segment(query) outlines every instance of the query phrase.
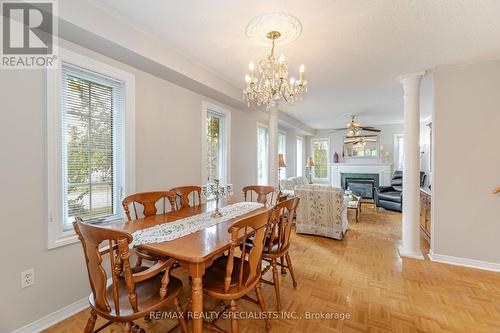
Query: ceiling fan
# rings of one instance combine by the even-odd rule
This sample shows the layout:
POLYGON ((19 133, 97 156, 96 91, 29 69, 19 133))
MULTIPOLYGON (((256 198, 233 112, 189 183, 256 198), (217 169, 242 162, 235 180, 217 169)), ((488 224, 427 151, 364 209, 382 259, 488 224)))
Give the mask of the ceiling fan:
POLYGON ((352 137, 357 136, 363 131, 377 132, 381 132, 381 130, 375 128, 370 126, 361 126, 356 120, 356 116, 352 114, 351 118, 351 122, 347 123, 345 128, 342 128, 334 129, 334 131, 346 130, 347 132, 347 136, 352 137))

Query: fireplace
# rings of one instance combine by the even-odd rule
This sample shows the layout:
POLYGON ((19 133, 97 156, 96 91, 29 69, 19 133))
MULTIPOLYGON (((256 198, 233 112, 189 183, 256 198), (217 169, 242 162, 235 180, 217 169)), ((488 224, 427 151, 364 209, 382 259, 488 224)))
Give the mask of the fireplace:
POLYGON ((364 198, 369 199, 373 199, 374 188, 379 187, 379 174, 351 173, 341 173, 341 183, 343 189, 349 189, 355 194, 364 198))

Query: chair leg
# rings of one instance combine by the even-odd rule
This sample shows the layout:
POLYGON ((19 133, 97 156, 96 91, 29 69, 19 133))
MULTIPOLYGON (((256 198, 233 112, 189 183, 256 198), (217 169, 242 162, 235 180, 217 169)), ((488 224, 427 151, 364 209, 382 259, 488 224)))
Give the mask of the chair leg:
POLYGON ((130 333, 132 329, 133 323, 131 322, 125 322, 127 323, 122 323, 122 332, 120 333, 130 333))
POLYGON ((145 330, 140 327, 139 325, 135 324, 134 324, 131 329, 131 332, 134 333, 145 333, 145 330))
POLYGON ((285 259, 283 255, 281 258, 280 256, 281 269, 281 273, 282 275, 286 275, 287 273, 285 267, 285 259))
POLYGON ((97 317, 96 312, 93 310, 91 310, 91 313, 86 326, 84 330, 84 333, 92 333, 95 326, 96 321, 97 317))
POLYGON ((292 278, 294 288, 297 288, 297 284, 295 276, 293 269, 292 262, 289 253, 287 252, 285 256, 286 256, 286 260, 288 268, 290 272, 290 274, 292 278))
POLYGON ((231 319, 231 333, 237 333, 239 332, 238 327, 238 322, 235 313, 237 309, 237 301, 235 300, 231 300, 229 309, 232 314, 231 319))
POLYGON ((179 325, 180 323, 182 333, 186 333, 188 332, 186 319, 185 319, 183 310, 181 306, 180 302, 177 296, 174 299, 174 303, 176 311, 179 317, 179 325))
POLYGON ((275 259, 273 259, 271 264, 273 272, 273 279, 275 290, 277 302, 277 309, 279 312, 281 307, 280 298, 279 279, 279 277, 277 267, 277 260, 275 259))
MULTIPOLYGON (((262 313, 266 313, 267 311, 264 298, 262 291, 261 283, 259 282, 256 286, 256 291, 257 299, 258 299, 261 310, 262 313)), ((266 315, 265 318, 265 322, 267 331, 270 332, 271 328, 270 320, 266 315)))

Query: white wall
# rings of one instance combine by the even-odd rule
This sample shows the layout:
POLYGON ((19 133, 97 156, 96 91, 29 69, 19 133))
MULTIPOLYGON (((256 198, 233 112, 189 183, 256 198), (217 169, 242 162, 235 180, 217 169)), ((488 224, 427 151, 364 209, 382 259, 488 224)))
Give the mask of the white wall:
MULTIPOLYGON (((87 296, 89 292, 88 283, 81 246, 74 244, 48 251, 46 241, 45 127, 45 88, 44 73, 40 70, 7 70, 0 73, 0 98, 2 105, 0 116, 0 137, 2 162, 0 166, 0 198, 3 224, 0 236, 0 260, 6 267, 1 273, 2 296, 0 300, 0 332, 10 332, 18 328, 87 296), (20 272, 30 268, 35 268, 36 284, 28 289, 20 289, 20 272)), ((208 98, 70 43, 61 41, 62 46, 133 73, 136 79, 136 179, 138 191, 164 189, 183 184, 199 184, 201 180, 201 113, 202 101, 208 98)), ((268 113, 234 109, 224 106, 232 111, 231 162, 231 175, 236 194, 240 196, 242 186, 256 181, 256 137, 255 122, 268 122, 268 113)))
POLYGON ((435 254, 483 261, 493 263, 500 267, 500 196, 491 194, 492 188, 500 185, 500 146, 498 138, 500 119, 500 60, 446 68, 434 71, 434 76, 433 154, 433 214, 432 249, 435 254))

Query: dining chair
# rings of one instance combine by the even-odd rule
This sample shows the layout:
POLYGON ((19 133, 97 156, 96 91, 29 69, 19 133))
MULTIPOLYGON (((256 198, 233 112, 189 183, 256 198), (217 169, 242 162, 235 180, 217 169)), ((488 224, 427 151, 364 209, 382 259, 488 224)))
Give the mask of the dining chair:
POLYGON ((281 307, 279 279, 277 265, 281 266, 281 273, 286 275, 286 269, 289 270, 293 283, 295 289, 297 284, 289 252, 290 244, 290 237, 293 224, 294 215, 299 202, 301 198, 296 197, 277 203, 272 212, 269 225, 269 232, 266 238, 262 256, 264 261, 271 263, 262 270, 262 277, 271 268, 273 272, 273 282, 263 279, 262 282, 274 285, 277 302, 277 308, 279 312, 281 307), (278 259, 280 259, 280 263, 278 265, 278 259), (283 263, 286 259, 286 265, 283 263))
MULTIPOLYGON (((169 203, 171 212, 177 210, 176 197, 176 193, 172 191, 157 191, 155 192, 148 192, 136 193, 128 196, 122 200, 122 205, 128 220, 129 221, 137 220, 140 216, 138 212, 137 205, 142 205, 142 216, 146 217, 149 216, 156 215, 158 211, 157 206, 158 201, 162 201, 162 207, 164 215, 167 211, 167 200, 169 203), (133 209, 134 218, 132 219, 130 208, 131 205, 133 209)), ((142 265, 142 261, 145 260, 156 262, 164 257, 162 257, 141 249, 136 249, 137 258, 136 267, 140 267, 142 265)))
POLYGON ((188 207, 197 206, 201 205, 201 190, 202 190, 200 186, 183 186, 179 187, 176 187, 169 190, 176 193, 179 200, 178 205, 180 209, 188 207), (190 196, 192 199, 192 204, 190 201, 190 196))
POLYGON ((173 259, 161 259, 153 267, 137 270, 132 268, 129 261, 130 255, 129 245, 133 237, 127 233, 84 223, 78 216, 73 223, 73 227, 82 245, 87 268, 91 292, 89 299, 91 313, 84 331, 86 333, 92 333, 98 316, 110 321, 98 330, 113 323, 121 323, 123 333, 144 333, 145 331, 133 322, 137 319, 147 317, 151 312, 158 311, 170 303, 174 304, 179 322, 175 328, 180 326, 183 333, 187 332, 187 326, 179 300, 178 296, 182 289, 182 282, 169 274, 174 261, 173 259), (109 262, 109 278, 104 264, 109 262), (104 260, 105 255, 109 255, 109 260, 104 260))
MULTIPOLYGON (((238 333, 237 310, 237 303, 239 299, 243 298, 259 305, 262 312, 266 314, 266 308, 261 286, 261 273, 262 252, 269 219, 269 209, 267 211, 250 216, 233 223, 228 230, 231 241, 228 255, 220 257, 214 261, 213 265, 208 268, 205 274, 204 279, 203 291, 206 295, 230 303, 223 311, 229 310, 231 313, 231 333, 238 333), (253 234, 252 251, 245 251, 245 247, 249 238, 253 234), (250 298, 247 294, 255 288, 257 300, 250 298), (239 252, 240 246, 244 247, 240 257, 234 255, 239 252)), ((217 331, 224 332, 221 328, 215 325, 215 321, 204 323, 208 329, 217 331)), ((271 329, 269 318, 265 317, 265 322, 267 331, 271 329)), ((214 318, 220 318, 219 315, 214 318)))
POLYGON ((275 187, 271 186, 250 185, 243 188, 244 200, 247 201, 254 201, 254 196, 256 196, 255 200, 260 203, 274 205, 276 200, 277 195, 275 187))

